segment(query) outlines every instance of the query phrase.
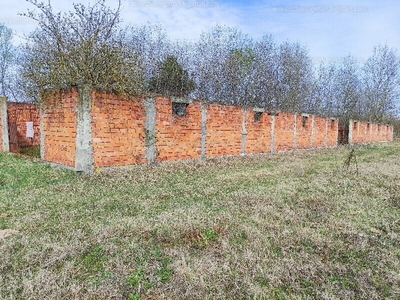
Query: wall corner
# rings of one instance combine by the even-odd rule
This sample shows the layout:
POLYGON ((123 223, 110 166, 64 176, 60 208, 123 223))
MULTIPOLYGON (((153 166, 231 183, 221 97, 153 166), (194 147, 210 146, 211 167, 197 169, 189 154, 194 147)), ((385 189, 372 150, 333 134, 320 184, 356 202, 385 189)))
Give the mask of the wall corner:
POLYGON ((203 102, 201 102, 201 154, 200 158, 201 160, 205 160, 206 158, 206 150, 207 126, 207 104, 203 102))
POLYGON ((9 143, 8 124, 7 107, 7 98, 5 97, 0 97, 0 110, 1 126, 1 130, 0 134, 2 135, 2 151, 5 152, 9 152, 10 148, 9 143))
POLYGON ((91 115, 92 101, 92 85, 83 85, 78 88, 77 118, 76 146, 75 155, 75 171, 80 172, 89 173, 93 172, 94 168, 94 162, 92 142, 92 119, 91 115))
POLYGON ((145 156, 147 163, 151 164, 156 162, 157 157, 156 140, 156 99, 152 97, 148 97, 144 99, 145 112, 146 118, 144 123, 145 133, 145 156))

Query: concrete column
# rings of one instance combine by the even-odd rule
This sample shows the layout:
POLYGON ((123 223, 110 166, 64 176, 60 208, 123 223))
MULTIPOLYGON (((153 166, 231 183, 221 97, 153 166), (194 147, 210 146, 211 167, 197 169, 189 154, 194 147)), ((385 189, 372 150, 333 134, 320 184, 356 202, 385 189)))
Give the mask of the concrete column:
POLYGON ((246 124, 246 120, 247 110, 246 108, 242 108, 242 123, 241 140, 241 155, 244 155, 246 151, 246 141, 247 135, 246 124))
POLYGON ((310 144, 310 148, 314 148, 314 124, 315 120, 314 117, 316 116, 312 115, 311 116, 311 129, 310 144))
POLYGON ((391 126, 390 137, 390 141, 393 141, 394 135, 394 128, 395 127, 391 126))
POLYGON ((353 144, 352 138, 353 136, 353 123, 354 123, 352 119, 349 120, 348 139, 348 144, 351 145, 353 144))
POLYGON ((200 159, 203 160, 207 159, 206 158, 206 146, 207 128, 206 124, 207 118, 207 104, 202 102, 201 105, 201 155, 200 159))
POLYGON ((270 148, 270 152, 273 153, 274 153, 275 137, 275 115, 277 114, 273 113, 271 115, 271 135, 270 148))
POLYGON ((295 112, 294 117, 294 130, 293 145, 293 149, 296 149, 297 147, 297 115, 295 112))
POLYGON ((335 137, 336 145, 335 144, 336 148, 338 146, 338 142, 339 128, 339 119, 337 118, 335 119, 336 125, 336 139, 335 137))
POLYGON ((326 118, 325 117, 326 123, 325 125, 326 129, 325 127, 324 143, 324 147, 327 148, 328 144, 328 133, 329 125, 330 125, 328 120, 330 119, 326 118))
POLYGON ((365 129, 365 136, 364 140, 365 138, 365 143, 368 143, 368 127, 371 127, 367 124, 369 123, 364 123, 365 129))
POLYGON ((145 147, 146 153, 145 155, 147 162, 151 164, 156 162, 157 155, 156 142, 156 108, 155 106, 156 102, 156 98, 149 97, 144 100, 145 111, 146 115, 145 126, 145 147))
POLYGON ((92 141, 92 120, 91 116, 92 96, 92 85, 83 85, 78 87, 77 122, 76 144, 75 161, 75 171, 88 173, 93 171, 94 167, 93 165, 94 163, 92 141))
POLYGON ((9 143, 8 124, 7 105, 7 98, 5 97, 0 97, 0 110, 1 126, 1 130, 0 134, 2 135, 2 149, 0 149, 4 152, 9 152, 9 143))
POLYGON ((40 155, 42 160, 45 160, 45 132, 44 127, 43 118, 45 114, 45 110, 44 105, 43 103, 40 103, 39 111, 40 115, 40 155))

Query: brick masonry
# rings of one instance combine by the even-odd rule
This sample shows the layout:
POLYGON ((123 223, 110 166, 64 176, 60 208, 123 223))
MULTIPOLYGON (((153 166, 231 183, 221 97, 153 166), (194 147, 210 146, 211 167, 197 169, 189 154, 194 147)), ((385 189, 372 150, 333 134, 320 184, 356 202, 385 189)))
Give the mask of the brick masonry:
POLYGON ((172 103, 169 98, 157 98, 155 104, 156 110, 155 145, 156 143, 157 160, 159 161, 200 158, 201 154, 201 104, 199 101, 195 101, 189 104, 183 103, 183 105, 187 105, 186 110, 186 115, 182 116, 172 114, 172 103))
POLYGON ((11 151, 15 146, 18 153, 18 147, 36 146, 40 145, 40 122, 39 109, 37 105, 29 103, 7 102, 7 109, 9 127, 11 123, 15 124, 16 130, 16 145, 10 145, 11 151), (32 138, 27 137, 27 126, 26 122, 33 122, 34 133, 32 138))
MULTIPOLYGON (((88 169, 184 159, 198 159, 221 156, 271 152, 298 149, 333 147, 337 145, 338 133, 338 119, 296 113, 278 112, 273 113, 249 107, 226 106, 213 103, 208 104, 195 100, 170 99, 166 97, 148 98, 125 98, 99 91, 92 91, 90 107, 87 111, 90 115, 90 123, 89 140, 92 152, 90 163, 94 165, 88 169), (186 107, 185 114, 173 114, 173 102, 178 102, 186 107)), ((26 118, 35 117, 35 137, 41 136, 42 160, 70 167, 76 168, 77 154, 77 138, 79 99, 77 90, 73 89, 60 94, 55 94, 43 101, 41 112, 41 126, 38 125, 38 112, 18 113, 22 135, 26 118)), ((393 137, 393 126, 351 121, 349 139, 351 144, 384 141, 391 141, 393 137)), ((17 114, 19 108, 11 103, 8 111, 11 116, 17 114)))
POLYGON ((356 120, 349 120, 349 144, 360 144, 373 142, 388 141, 393 141, 393 126, 388 125, 384 124, 378 124, 358 121, 356 120))
POLYGON ((49 97, 44 100, 41 114, 42 130, 42 159, 46 161, 74 168, 75 167, 76 145, 76 140, 77 126, 76 122, 77 116, 77 110, 78 92, 75 90, 71 90, 60 94, 49 97))
POLYGON ((233 106, 223 106, 216 104, 211 104, 207 106, 206 133, 206 157, 212 157, 224 155, 238 155, 241 153, 242 143, 242 108, 233 106))
POLYGON ((282 112, 277 112, 274 118, 274 151, 281 151, 294 149, 294 147, 299 145, 299 141, 296 139, 295 141, 295 131, 296 125, 295 119, 296 115, 294 114, 282 112))
POLYGON ((255 112, 252 108, 247 108, 247 112, 245 118, 245 128, 247 132, 246 140, 245 145, 245 153, 265 153, 271 151, 271 125, 272 119, 267 111, 261 112, 260 118, 259 122, 255 120, 255 112))
POLYGON ((146 116, 142 98, 136 99, 132 99, 120 98, 112 94, 96 92, 93 97, 93 102, 91 114, 92 116, 92 141, 94 161, 94 167, 118 166, 145 163, 145 143, 146 135, 144 123, 146 116))

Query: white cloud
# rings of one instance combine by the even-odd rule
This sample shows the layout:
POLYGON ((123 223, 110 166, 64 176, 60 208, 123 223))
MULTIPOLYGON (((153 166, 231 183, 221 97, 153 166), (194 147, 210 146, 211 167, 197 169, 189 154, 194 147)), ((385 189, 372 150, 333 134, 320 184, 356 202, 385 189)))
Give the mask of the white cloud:
POLYGON ((203 2, 210 5, 202 5, 200 1, 187 1, 188 5, 184 6, 182 1, 167 0, 164 5, 158 6, 138 6, 126 4, 122 12, 122 17, 125 22, 134 24, 155 23, 161 24, 166 30, 172 38, 181 39, 196 39, 205 30, 209 29, 217 24, 222 24, 230 26, 237 26, 238 22, 237 13, 237 9, 225 5, 219 4, 212 5, 213 2, 203 2), (177 2, 176 6, 172 5, 177 2))
MULTIPOLYGON (((259 1, 187 0, 123 0, 121 15, 125 23, 137 24, 158 23, 167 31, 172 38, 181 39, 196 39, 203 32, 218 24, 237 27, 254 38, 259 38, 265 34, 272 34, 276 41, 298 41, 309 48, 311 57, 318 57, 337 58, 351 54, 357 58, 364 58, 370 55, 374 45, 385 43, 392 47, 400 46, 400 11, 396 0, 383 0, 376 2, 371 0, 335 1, 331 0, 321 1, 310 0, 296 1, 259 1), (358 7, 366 8, 358 12, 350 10, 358 7)), ((0 20, 17 33, 16 41, 22 41, 17 37, 28 33, 36 27, 35 23, 16 14, 34 8, 24 0, 0 0, 0 20)), ((69 11, 73 8, 71 3, 52 0, 53 8, 57 11, 69 11)), ((118 0, 107 0, 106 5, 116 8, 118 0)), ((85 5, 94 0, 78 0, 85 5)))

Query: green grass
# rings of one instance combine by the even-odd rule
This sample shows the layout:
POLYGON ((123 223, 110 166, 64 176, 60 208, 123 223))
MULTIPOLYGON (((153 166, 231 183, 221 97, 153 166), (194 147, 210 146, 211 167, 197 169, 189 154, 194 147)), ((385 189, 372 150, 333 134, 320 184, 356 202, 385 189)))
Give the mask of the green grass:
POLYGON ((36 158, 40 158, 40 146, 28 146, 26 147, 22 147, 19 149, 19 153, 23 155, 24 155, 36 158))
POLYGON ((348 168, 343 165, 351 150, 347 147, 323 150, 212 159, 205 162, 175 162, 152 166, 140 166, 104 171, 90 175, 80 175, 68 170, 56 169, 29 159, 0 153, 0 231, 13 230, 13 235, 0 239, 0 299, 380 299, 400 299, 400 142, 355 147, 357 166, 354 161, 348 168))

